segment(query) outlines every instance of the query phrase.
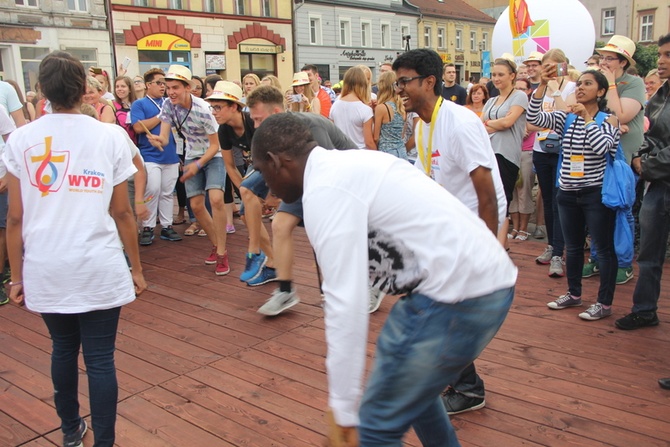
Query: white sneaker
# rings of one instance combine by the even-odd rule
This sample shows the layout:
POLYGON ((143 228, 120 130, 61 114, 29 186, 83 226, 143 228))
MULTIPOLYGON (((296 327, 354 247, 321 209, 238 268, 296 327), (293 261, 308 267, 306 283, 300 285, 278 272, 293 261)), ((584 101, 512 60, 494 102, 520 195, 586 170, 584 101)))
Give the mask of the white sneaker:
POLYGON ((563 259, 559 256, 555 256, 551 258, 549 273, 549 277, 564 277, 564 267, 565 263, 563 259))
POLYGON ((278 289, 275 289, 271 297, 267 300, 265 304, 258 309, 258 313, 268 316, 275 316, 299 303, 299 299, 293 289, 291 292, 282 292, 278 289))
POLYGON ((550 262, 552 258, 553 251, 553 247, 550 245, 548 245, 540 256, 537 257, 535 261, 537 264, 544 265, 550 264, 550 262))
POLYGON ((374 288, 369 288, 369 313, 373 313, 378 310, 380 306, 382 301, 386 294, 382 291, 374 288))

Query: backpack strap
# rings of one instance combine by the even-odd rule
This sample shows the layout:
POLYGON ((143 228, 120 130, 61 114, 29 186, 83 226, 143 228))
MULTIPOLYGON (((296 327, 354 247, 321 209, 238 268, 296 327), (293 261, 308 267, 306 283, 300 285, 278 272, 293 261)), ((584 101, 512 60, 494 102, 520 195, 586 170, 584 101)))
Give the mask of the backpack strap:
POLYGON ((561 142, 561 149, 559 152, 559 157, 557 166, 556 179, 556 186, 559 186, 560 172, 563 162, 563 158, 562 143, 565 137, 567 130, 575 121, 577 116, 573 113, 566 113, 566 119, 564 125, 561 142))

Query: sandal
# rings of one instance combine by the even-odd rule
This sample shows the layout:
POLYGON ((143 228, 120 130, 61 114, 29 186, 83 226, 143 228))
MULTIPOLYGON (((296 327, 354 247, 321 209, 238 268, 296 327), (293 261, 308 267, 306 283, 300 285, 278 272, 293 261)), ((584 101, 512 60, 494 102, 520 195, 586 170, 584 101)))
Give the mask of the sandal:
POLYGON ((182 225, 186 223, 186 219, 182 218, 183 219, 174 219, 173 217, 173 221, 172 225, 182 225))
POLYGON ((184 235, 187 236, 192 236, 196 234, 200 229, 200 227, 197 222, 194 222, 185 230, 184 235))
POLYGON ((512 229, 510 233, 507 234, 507 238, 510 239, 515 239, 518 235, 519 232, 515 229, 512 229))
POLYGON ((517 240, 523 241, 527 240, 530 235, 530 233, 525 231, 518 231, 518 233, 516 237, 514 238, 517 240))
POLYGON ((204 229, 200 229, 197 234, 197 236, 202 237, 207 237, 207 234, 204 229))

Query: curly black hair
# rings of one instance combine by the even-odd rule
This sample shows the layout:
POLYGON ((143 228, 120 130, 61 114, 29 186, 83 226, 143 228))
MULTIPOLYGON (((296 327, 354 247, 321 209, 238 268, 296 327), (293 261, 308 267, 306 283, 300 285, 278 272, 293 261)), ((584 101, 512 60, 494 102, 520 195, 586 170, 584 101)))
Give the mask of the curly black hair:
POLYGON ((443 63, 441 58, 434 50, 426 49, 414 49, 406 52, 398 56, 394 62, 392 67, 395 72, 398 68, 409 69, 413 69, 421 76, 434 76, 436 80, 434 90, 436 95, 441 95, 441 83, 443 68, 443 63))

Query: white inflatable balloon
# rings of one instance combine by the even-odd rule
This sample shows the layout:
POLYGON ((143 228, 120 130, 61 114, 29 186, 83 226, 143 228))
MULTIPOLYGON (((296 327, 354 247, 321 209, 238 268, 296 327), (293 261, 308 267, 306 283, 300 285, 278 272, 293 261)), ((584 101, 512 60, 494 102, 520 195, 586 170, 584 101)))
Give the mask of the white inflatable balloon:
POLYGON ((548 49, 557 48, 563 50, 569 59, 571 64, 580 70, 586 69, 584 62, 592 55, 595 44, 595 28, 593 20, 587 9, 579 0, 550 1, 546 0, 526 0, 530 17, 536 24, 528 29, 526 33, 513 39, 510 27, 508 7, 502 14, 495 25, 492 42, 492 59, 499 57, 504 53, 513 53, 516 62, 520 63, 527 58, 532 51, 538 51, 544 54, 548 49))

